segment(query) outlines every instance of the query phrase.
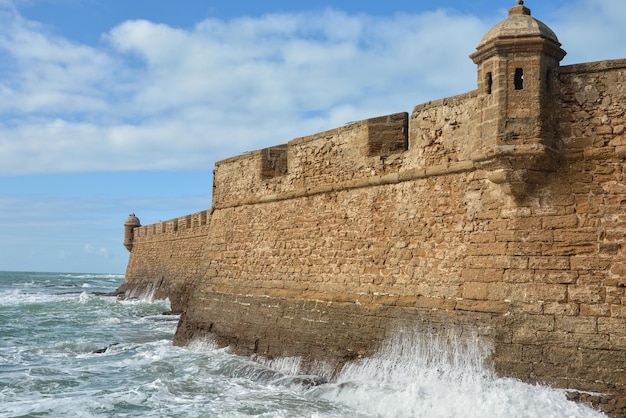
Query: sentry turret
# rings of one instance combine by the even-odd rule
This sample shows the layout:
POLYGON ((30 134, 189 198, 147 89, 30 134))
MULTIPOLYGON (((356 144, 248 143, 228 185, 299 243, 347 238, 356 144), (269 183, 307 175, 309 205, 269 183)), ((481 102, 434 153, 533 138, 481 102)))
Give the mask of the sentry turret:
POLYGON ((131 213, 127 218, 124 223, 124 239, 123 244, 128 251, 131 251, 133 247, 134 233, 134 228, 141 226, 140 220, 136 217, 134 213, 131 213))

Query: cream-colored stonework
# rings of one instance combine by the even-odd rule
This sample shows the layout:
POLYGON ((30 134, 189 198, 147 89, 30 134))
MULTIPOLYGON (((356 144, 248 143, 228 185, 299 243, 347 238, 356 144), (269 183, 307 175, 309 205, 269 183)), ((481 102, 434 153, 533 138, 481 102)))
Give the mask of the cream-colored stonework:
POLYGON ((626 92, 626 60, 558 66, 565 53, 548 27, 535 20, 524 6, 516 6, 507 20, 488 33, 472 56, 478 67, 478 90, 416 106, 412 112, 373 118, 216 163, 212 209, 150 226, 128 226, 124 243, 132 249, 123 290, 129 293, 152 289, 158 296, 171 298, 173 309, 184 313, 174 342, 181 344, 206 333, 241 353, 268 356, 302 356, 312 366, 321 359, 332 365, 373 353, 399 324, 428 324, 436 328, 462 327, 495 347, 492 363, 499 374, 603 395, 589 398, 615 417, 626 414, 626 92))

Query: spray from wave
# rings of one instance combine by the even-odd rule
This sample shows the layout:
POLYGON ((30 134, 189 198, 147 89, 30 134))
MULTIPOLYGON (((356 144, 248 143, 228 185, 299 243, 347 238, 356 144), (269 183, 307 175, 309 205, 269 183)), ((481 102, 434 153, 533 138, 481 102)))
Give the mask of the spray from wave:
POLYGON ((461 332, 455 329, 438 332, 415 330, 405 330, 397 333, 386 342, 377 355, 345 365, 338 377, 336 383, 313 389, 313 394, 329 401, 341 403, 367 414, 378 417, 464 417, 468 418, 501 417, 555 418, 566 417, 600 417, 604 415, 585 406, 568 401, 565 392, 542 386, 529 385, 513 379, 498 378, 492 370, 489 363, 492 348, 474 334, 463 336, 461 332))

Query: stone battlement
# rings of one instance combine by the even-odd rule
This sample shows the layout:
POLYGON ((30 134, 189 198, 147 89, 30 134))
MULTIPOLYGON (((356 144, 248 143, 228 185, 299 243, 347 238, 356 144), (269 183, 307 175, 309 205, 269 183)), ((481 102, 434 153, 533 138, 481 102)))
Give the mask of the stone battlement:
POLYGON ((205 227, 210 219, 210 209, 192 214, 148 225, 137 227, 133 229, 134 237, 134 243, 150 242, 161 239, 170 240, 175 236, 182 238, 198 233, 205 233, 205 227))
POLYGON ((309 136, 295 139, 286 144, 248 153, 221 161, 217 163, 214 173, 213 206, 217 208, 235 205, 239 202, 260 199, 264 196, 300 194, 304 191, 369 177, 384 169, 386 157, 407 149, 408 125, 408 113, 400 113, 351 123, 339 128, 309 136))
POLYGON ((333 370, 356 358, 371 355, 400 329, 457 329, 494 348, 491 364, 498 374, 569 389, 615 416, 626 415, 626 108, 626 59, 560 66, 563 52, 555 34, 520 4, 485 36, 471 56, 477 66, 477 90, 418 105, 412 111, 368 119, 221 161, 215 165, 212 209, 143 227, 133 215, 126 220, 124 244, 131 251, 123 290, 128 294, 148 293, 171 299, 173 310, 183 312, 175 339, 177 345, 205 335, 241 354, 302 357, 305 370, 332 378, 333 370))

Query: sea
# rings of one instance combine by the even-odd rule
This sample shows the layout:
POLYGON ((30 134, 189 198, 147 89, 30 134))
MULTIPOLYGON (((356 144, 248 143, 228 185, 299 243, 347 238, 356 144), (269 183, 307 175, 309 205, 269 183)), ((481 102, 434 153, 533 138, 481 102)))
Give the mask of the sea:
POLYGON ((150 294, 133 301, 102 295, 114 291, 123 281, 123 275, 59 273, 0 272, 0 417, 347 417, 351 418, 380 417, 468 418, 511 417, 601 417, 605 415, 586 406, 569 401, 564 391, 495 376, 488 364, 489 348, 448 335, 406 331, 388 341, 377 355, 349 364, 330 381, 301 373, 299 358, 267 359, 237 356, 206 338, 194 341, 186 348, 172 345, 178 317, 163 314, 171 309, 167 300, 154 300, 150 294))

